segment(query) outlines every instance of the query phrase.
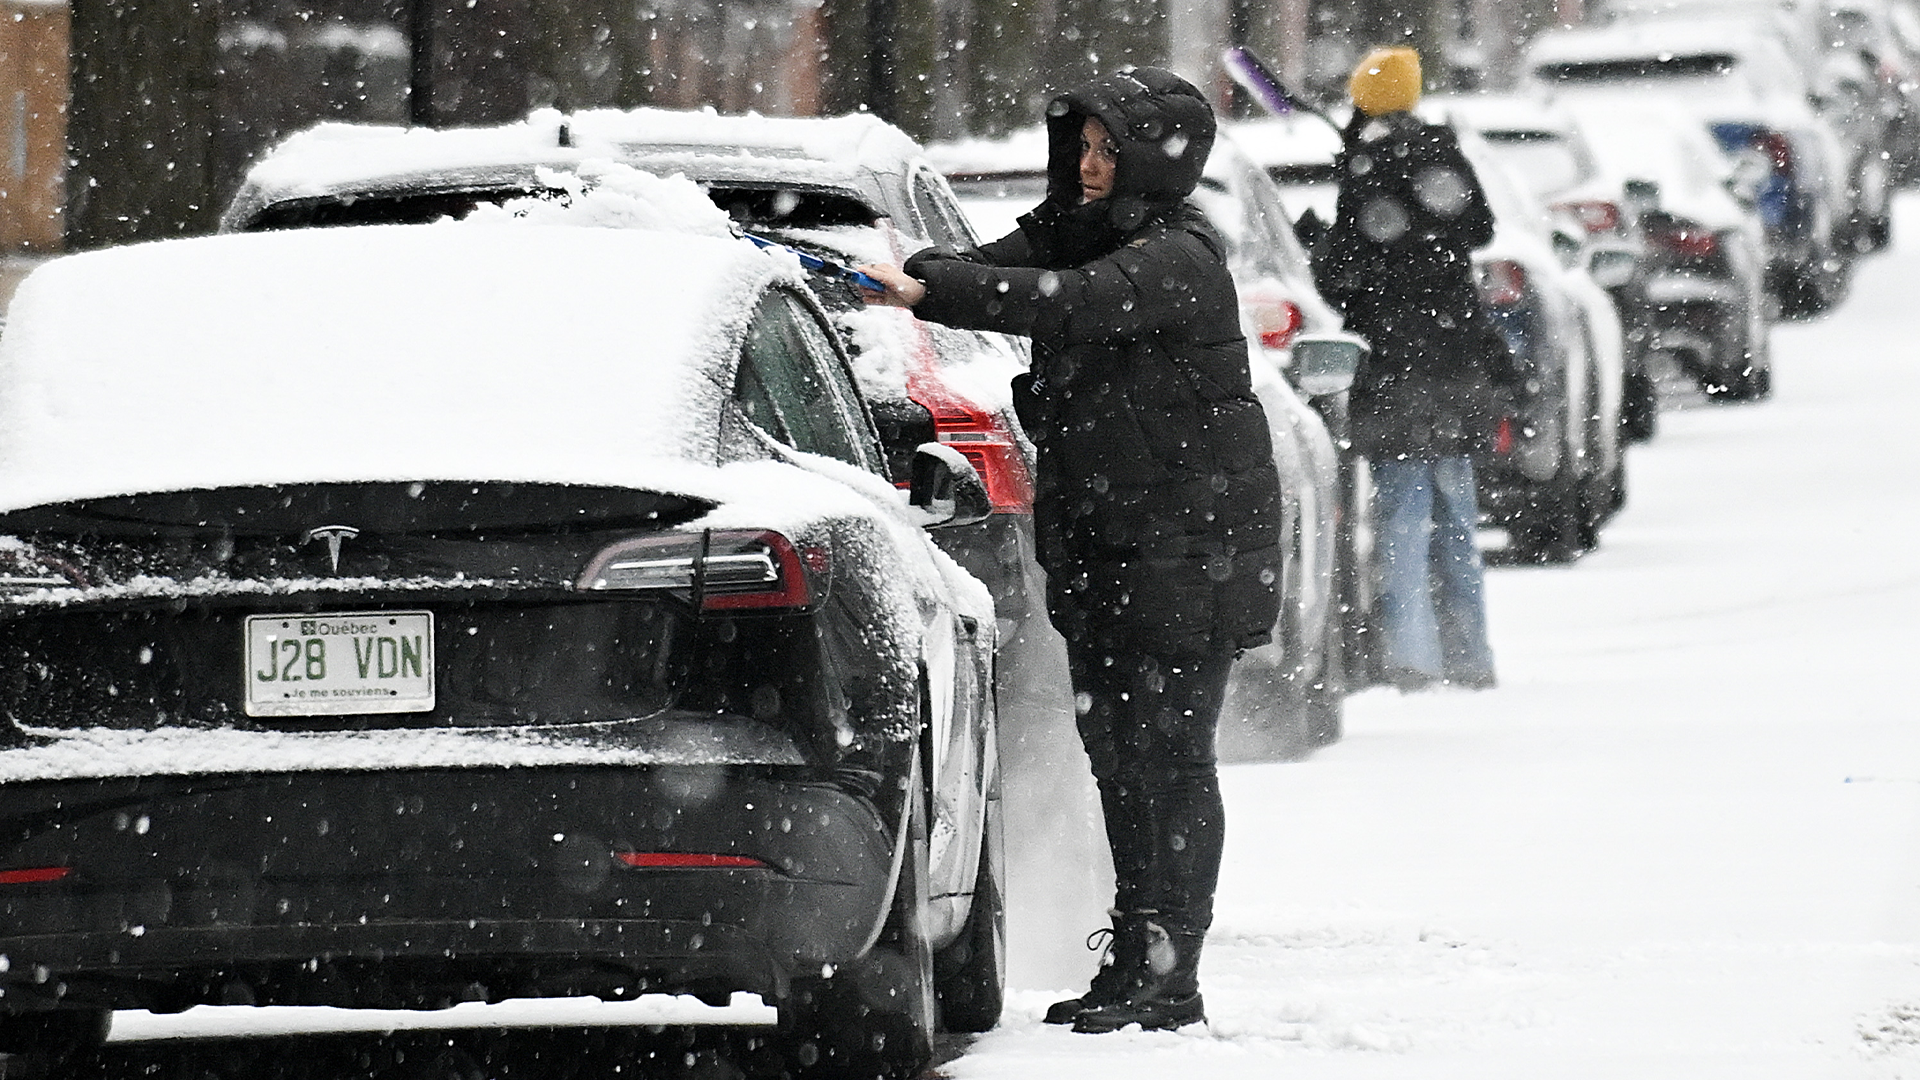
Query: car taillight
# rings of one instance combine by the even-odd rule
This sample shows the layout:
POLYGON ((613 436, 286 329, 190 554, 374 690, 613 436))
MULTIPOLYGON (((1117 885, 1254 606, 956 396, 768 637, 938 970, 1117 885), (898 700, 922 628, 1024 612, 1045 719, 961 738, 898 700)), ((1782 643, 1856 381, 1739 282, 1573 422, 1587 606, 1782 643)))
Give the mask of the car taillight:
POLYGON ((70 875, 71 867, 42 867, 35 868, 0 870, 0 885, 45 883, 61 880, 70 875))
POLYGON ((1524 268, 1519 263, 1509 260, 1493 260, 1480 265, 1479 272, 1480 283, 1483 299, 1489 304, 1496 307, 1506 307, 1519 304, 1526 298, 1528 282, 1524 268))
POLYGON ((1571 213, 1589 234, 1618 233, 1622 226, 1622 216, 1619 206, 1613 202, 1602 200, 1584 200, 1558 204, 1557 208, 1571 213))
POLYGON ((618 851, 613 854, 621 862, 630 867, 648 869, 764 869, 769 865, 758 859, 742 856, 700 853, 672 852, 640 852, 618 851))
POLYGON ((1304 326, 1304 314, 1300 306, 1291 299, 1269 293, 1253 292, 1243 298, 1243 303, 1249 323, 1262 347, 1267 349, 1282 350, 1289 348, 1304 326))
POLYGON ((1790 140, 1780 131, 1762 130, 1754 135, 1752 141, 1755 148, 1765 154, 1776 174, 1786 174, 1792 172, 1794 165, 1794 155, 1790 140))
POLYGON ((1512 452, 1514 444, 1514 425, 1511 417, 1504 416, 1499 419, 1496 429, 1494 443, 1494 452, 1499 455, 1506 455, 1512 452))
POLYGON ((1651 230, 1648 235, 1649 241, 1663 250, 1685 258, 1704 258, 1714 256, 1719 250, 1719 238, 1713 231, 1691 223, 1677 223, 1667 227, 1651 230))
POLYGON ((908 377, 909 396, 929 410, 933 419, 937 441, 948 445, 967 458, 983 481, 995 512, 1031 512, 1033 496, 1032 479, 1017 440, 998 414, 971 401, 934 376, 913 372, 908 377))
POLYGON ((665 591, 694 600, 702 610, 763 610, 808 608, 819 597, 827 578, 830 557, 823 547, 796 548, 782 533, 759 530, 711 530, 697 533, 669 533, 635 538, 611 545, 594 557, 575 585, 582 591, 665 591))

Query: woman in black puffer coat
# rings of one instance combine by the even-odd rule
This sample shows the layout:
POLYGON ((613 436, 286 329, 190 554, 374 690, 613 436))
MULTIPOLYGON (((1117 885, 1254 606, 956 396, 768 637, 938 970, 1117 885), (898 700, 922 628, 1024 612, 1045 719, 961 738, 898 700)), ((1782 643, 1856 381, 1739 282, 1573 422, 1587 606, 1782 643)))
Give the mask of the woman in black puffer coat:
POLYGON ((1197 184, 1216 133, 1212 111, 1198 91, 1171 72, 1138 67, 1093 81, 1057 97, 1049 106, 1048 198, 1011 235, 971 252, 927 249, 899 268, 863 267, 890 287, 882 300, 914 307, 919 317, 961 327, 1028 335, 1034 340, 1033 371, 1015 380, 1016 409, 1038 452, 1036 528, 1053 621, 1067 639, 1081 732, 1098 785, 1117 878, 1112 947, 1088 994, 1054 1006, 1047 1019, 1085 1032, 1174 1027, 1205 1019, 1196 977, 1200 945, 1211 918, 1224 830, 1213 737, 1232 660, 1239 650, 1267 642, 1278 611, 1280 492, 1267 421, 1250 383, 1248 352, 1222 240, 1186 198, 1197 184))

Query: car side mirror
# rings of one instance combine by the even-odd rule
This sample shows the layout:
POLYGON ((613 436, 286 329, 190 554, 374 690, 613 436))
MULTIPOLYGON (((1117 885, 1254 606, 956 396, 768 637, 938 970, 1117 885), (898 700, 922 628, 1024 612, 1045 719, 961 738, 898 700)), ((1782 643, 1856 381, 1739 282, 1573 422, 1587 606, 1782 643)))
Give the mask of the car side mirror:
POLYGON ((1555 228, 1550 235, 1550 244, 1561 265, 1570 269, 1578 265, 1585 245, 1585 240, 1563 229, 1555 228))
POLYGON ((1657 182, 1643 179, 1629 179, 1623 183, 1623 198, 1636 212, 1643 213, 1658 209, 1661 199, 1660 187, 1657 182))
POLYGON ((1370 347, 1359 337, 1343 335, 1303 335, 1292 344, 1292 369, 1296 384, 1302 393, 1312 397, 1338 394, 1350 388, 1361 361, 1370 347))
POLYGON ((992 504, 984 483, 970 461, 960 452, 945 444, 929 442, 916 447, 912 461, 908 503, 917 523, 923 528, 952 527, 977 523, 992 515, 992 504))
POLYGON ((1636 269, 1637 259, 1633 251, 1622 248, 1599 248, 1590 253, 1588 265, 1589 276, 1603 288, 1612 289, 1627 284, 1636 269))

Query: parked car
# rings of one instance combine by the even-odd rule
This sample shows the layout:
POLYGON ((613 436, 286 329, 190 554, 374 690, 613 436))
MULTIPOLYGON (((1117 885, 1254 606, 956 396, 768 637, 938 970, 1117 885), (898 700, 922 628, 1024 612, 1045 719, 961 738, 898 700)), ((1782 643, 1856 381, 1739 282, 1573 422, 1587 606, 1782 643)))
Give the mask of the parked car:
POLYGON ((1566 561, 1598 545, 1601 526, 1625 503, 1626 469, 1619 420, 1624 368, 1624 331, 1612 298, 1587 273, 1584 228, 1569 215, 1553 212, 1517 184, 1484 141, 1465 131, 1459 141, 1485 188, 1495 221, 1494 241, 1474 254, 1474 267, 1484 302, 1503 332, 1526 379, 1492 433, 1491 448, 1475 465, 1482 514, 1509 532, 1509 550, 1520 559, 1548 562, 1566 561))
MULTIPOLYGON (((603 168, 607 162, 694 181, 742 227, 840 265, 897 260, 923 242, 972 243, 972 235, 944 182, 908 135, 870 115, 800 119, 640 109, 535 114, 523 123, 442 131, 323 124, 287 139, 253 167, 221 219, 224 231, 247 231, 348 223, 428 221, 537 192, 570 199, 554 171, 603 168)), ((969 458, 987 485, 995 511, 985 522, 941 531, 939 545, 989 586, 1000 614, 1000 703, 1007 714, 1067 709, 1064 646, 1048 623, 1032 532, 1031 448, 1012 413, 1009 382, 1025 365, 1023 348, 1005 336, 957 330, 918 320, 900 309, 868 308, 850 285, 827 272, 814 285, 851 353, 897 483, 907 483, 916 448, 925 441, 945 442, 969 458)), ((607 223, 628 223, 614 212, 607 223)))
POLYGON ((1428 103, 1461 130, 1471 130, 1527 195, 1577 222, 1586 237, 1580 257, 1593 280, 1610 294, 1625 329, 1620 417, 1622 435, 1630 441, 1650 440, 1657 428, 1659 390, 1650 365, 1650 323, 1656 310, 1643 291, 1646 275, 1638 270, 1646 255, 1646 240, 1634 201, 1627 199, 1620 178, 1603 173, 1572 115, 1529 95, 1507 94, 1430 95, 1428 103))
MULTIPOLYGON (((1225 136, 1219 136, 1192 198, 1229 243, 1228 263, 1238 290, 1256 390, 1267 413, 1281 479, 1286 548, 1280 621, 1272 645, 1247 652, 1237 664, 1225 716, 1252 724, 1283 746, 1321 746, 1340 737, 1342 702, 1349 686, 1365 678, 1366 544, 1369 537, 1366 490, 1357 491, 1334 437, 1343 418, 1345 380, 1306 386, 1296 353, 1344 349, 1357 362, 1360 344, 1342 334, 1339 318, 1313 287, 1310 268, 1269 179, 1225 136), (1306 397, 1322 398, 1326 413, 1307 404, 1306 397)), ((1000 139, 935 144, 927 150, 980 234, 994 238, 1008 234, 1046 195, 1047 132, 1036 126, 1000 139)), ((1325 358, 1314 355, 1306 366, 1318 373, 1325 358)))
POLYGON ((918 1075, 939 1010, 962 1029, 993 1023, 1000 993, 991 599, 923 531, 986 516, 988 498, 970 466, 943 443, 924 446, 910 498, 892 485, 845 359, 796 265, 725 236, 505 224, 324 230, 169 241, 73 256, 47 264, 19 292, 0 366, 0 813, 14 823, 0 846, 0 1051, 49 1061, 99 1035, 109 1010, 244 1004, 435 1009, 463 1001, 685 993, 716 1003, 744 990, 778 1007, 778 1041, 795 1069, 825 1075, 918 1075))
POLYGON ((1784 315, 1801 318, 1828 310, 1844 296, 1854 255, 1848 224, 1874 212, 1862 192, 1874 186, 1856 175, 1864 163, 1809 106, 1804 75, 1776 37, 1734 20, 1678 17, 1630 20, 1604 26, 1549 30, 1533 39, 1525 63, 1530 82, 1559 101, 1693 119, 1714 138, 1721 151, 1755 173, 1755 204, 1764 226, 1768 261, 1768 288, 1784 315))
POLYGON ((1754 201, 1752 190, 1730 167, 1709 138, 1692 124, 1666 124, 1660 114, 1605 105, 1574 111, 1600 169, 1630 195, 1646 241, 1635 290, 1647 303, 1635 316, 1644 330, 1648 348, 1673 360, 1711 399, 1731 402, 1757 400, 1771 394, 1770 333, 1765 286, 1767 263, 1763 230, 1737 196, 1754 201))

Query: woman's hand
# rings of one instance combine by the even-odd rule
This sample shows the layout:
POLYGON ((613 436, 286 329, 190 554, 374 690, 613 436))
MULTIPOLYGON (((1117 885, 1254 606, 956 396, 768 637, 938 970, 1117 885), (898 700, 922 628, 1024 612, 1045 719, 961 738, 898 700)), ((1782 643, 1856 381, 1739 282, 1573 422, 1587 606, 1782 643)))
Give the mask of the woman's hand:
POLYGON ((861 287, 862 297, 867 303, 908 308, 912 307, 926 296, 926 287, 922 282, 908 275, 898 267, 889 265, 867 264, 855 268, 860 272, 884 284, 886 288, 884 293, 861 287))

